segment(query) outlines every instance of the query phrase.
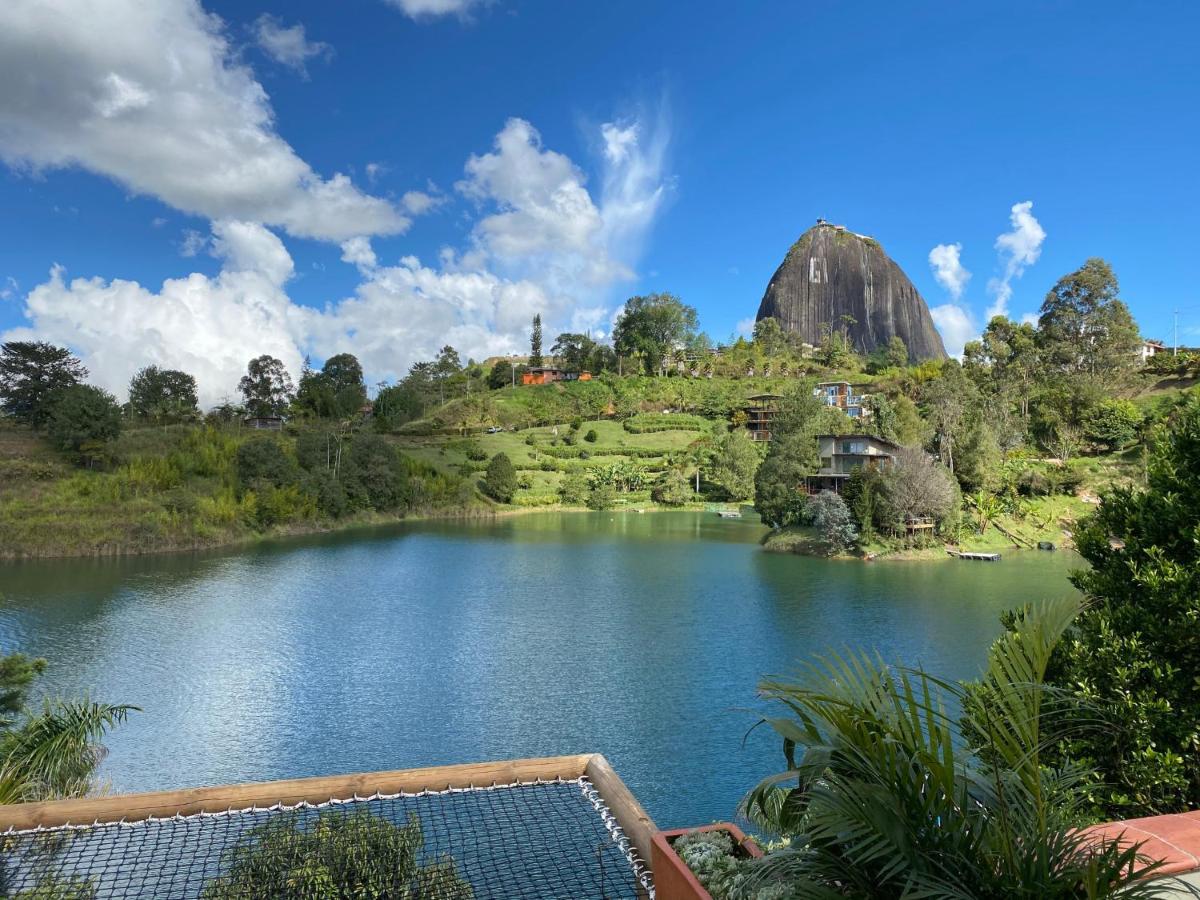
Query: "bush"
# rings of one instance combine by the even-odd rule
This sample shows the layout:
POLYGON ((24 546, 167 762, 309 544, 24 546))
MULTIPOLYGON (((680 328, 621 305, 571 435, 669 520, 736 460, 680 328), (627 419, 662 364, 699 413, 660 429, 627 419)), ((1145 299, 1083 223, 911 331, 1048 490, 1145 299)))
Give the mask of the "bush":
POLYGON ((615 505, 617 497, 616 488, 610 483, 597 483, 590 488, 586 500, 586 504, 590 509, 599 511, 610 509, 615 505))
POLYGON ((595 429, 589 429, 584 436, 584 441, 591 443, 595 443, 598 439, 598 435, 595 429))
POLYGON ((632 434, 637 434, 667 431, 707 431, 709 427, 708 421, 699 416, 687 414, 663 414, 643 414, 634 416, 624 421, 623 426, 626 431, 632 434))
POLYGON ((238 447, 236 455, 236 468, 238 484, 244 490, 259 490, 266 486, 280 487, 294 478, 294 464, 278 440, 272 437, 262 436, 249 439, 238 447))
POLYGON ((1095 772, 1091 786, 1097 811, 1107 817, 1122 818, 1182 811, 1200 806, 1200 756, 1196 752, 1200 704, 1196 675, 1200 667, 1200 546, 1194 538, 1200 531, 1200 397, 1191 397, 1173 422, 1157 430, 1152 441, 1146 490, 1119 488, 1105 494, 1097 511, 1083 522, 1075 537, 1078 550, 1091 566, 1072 575, 1072 580, 1090 601, 1057 657, 1051 681, 1080 698, 1093 727, 1072 732, 1058 744, 1059 755, 1095 772))
POLYGON ((585 473, 575 473, 565 477, 560 484, 558 492, 561 502, 566 505, 579 506, 587 503, 590 488, 585 473))
POLYGON ((295 898, 299 900, 337 900, 348 896, 368 900, 410 897, 436 897, 440 900, 469 900, 473 895, 470 885, 459 876, 452 860, 444 857, 436 862, 422 864, 418 860, 424 839, 420 821, 413 813, 404 827, 362 810, 349 814, 324 814, 312 825, 297 813, 280 814, 247 832, 246 838, 224 854, 225 873, 205 884, 202 900, 227 900, 250 897, 295 898))
POLYGON ((64 389, 52 406, 48 427, 50 440, 57 448, 78 453, 87 445, 112 441, 120 435, 121 419, 120 409, 113 396, 100 388, 88 385, 77 385, 64 389))
POLYGON ((1106 399, 1099 402, 1089 414, 1085 422, 1085 433, 1092 440, 1112 450, 1118 449, 1130 443, 1136 436, 1143 419, 1142 414, 1131 401, 1116 399, 1106 399))
POLYGON ((485 448, 476 442, 471 442, 466 450, 466 455, 469 460, 480 462, 488 459, 488 454, 485 448))
POLYGON ((693 497, 692 488, 684 474, 676 470, 670 470, 661 477, 651 491, 651 496, 654 501, 669 506, 679 506, 688 503, 693 497))
POLYGON ((516 472, 508 456, 503 453, 498 453, 492 458, 486 470, 483 486, 486 493, 491 497, 501 503, 510 503, 517 488, 517 479, 516 472))
POLYGON ((357 509, 372 508, 382 511, 405 506, 408 500, 405 465, 400 455, 386 439, 376 434, 363 432, 356 435, 345 453, 340 474, 350 506, 357 509))
POLYGON ((848 550, 853 547, 859 536, 850 512, 842 498, 834 492, 826 490, 809 499, 808 507, 813 525, 817 530, 826 551, 831 554, 848 550))

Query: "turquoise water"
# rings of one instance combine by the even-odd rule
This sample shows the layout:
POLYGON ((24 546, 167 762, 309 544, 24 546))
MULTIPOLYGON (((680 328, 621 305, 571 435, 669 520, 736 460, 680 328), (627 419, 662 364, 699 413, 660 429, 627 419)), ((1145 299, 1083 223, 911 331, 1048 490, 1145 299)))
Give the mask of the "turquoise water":
POLYGON ((763 553, 757 544, 765 529, 750 520, 720 520, 714 513, 546 513, 485 522, 423 523, 260 546, 235 552, 111 561, 54 561, 0 565, 0 647, 48 657, 52 691, 138 705, 144 710, 111 736, 103 773, 116 790, 140 790, 578 752, 603 752, 662 827, 730 817, 738 800, 756 780, 783 767, 777 743, 762 729, 745 738, 756 719, 755 684, 762 675, 793 672, 798 662, 831 648, 862 647, 957 678, 977 674, 1003 610, 1030 599, 1071 592, 1065 576, 1080 560, 1068 554, 1012 554, 999 564, 958 562, 839 562, 763 553))

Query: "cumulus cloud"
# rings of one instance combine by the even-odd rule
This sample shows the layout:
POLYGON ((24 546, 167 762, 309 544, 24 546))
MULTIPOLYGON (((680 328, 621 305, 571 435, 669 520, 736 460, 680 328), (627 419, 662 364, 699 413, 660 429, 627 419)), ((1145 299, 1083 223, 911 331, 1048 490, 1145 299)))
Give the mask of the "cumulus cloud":
POLYGON ((756 324, 756 317, 752 316, 738 321, 735 326, 735 333, 743 337, 748 339, 752 337, 754 332, 754 328, 756 324))
POLYGON ((179 251, 181 256, 188 258, 194 257, 205 250, 208 246, 209 240, 208 236, 194 229, 186 229, 179 244, 179 251))
POLYGON ((400 233, 411 223, 388 201, 361 192, 344 173, 322 178, 277 134, 267 95, 248 67, 238 61, 227 39, 222 21, 204 11, 197 0, 109 0, 102 4, 79 0, 8 0, 0 5, 0 157, 12 166, 36 169, 78 166, 113 179, 131 192, 155 196, 177 209, 209 218, 265 222, 299 236, 339 242, 358 235, 400 233))
POLYGON ((398 9, 411 18, 418 20, 434 18, 447 15, 455 15, 461 18, 466 16, 471 9, 479 4, 482 0, 384 0, 390 5, 398 9))
POLYGON ((965 343, 978 337, 979 331, 967 309, 954 303, 948 303, 931 308, 930 312, 935 324, 942 336, 947 353, 955 357, 961 357, 965 343))
POLYGON ((332 48, 328 43, 308 41, 305 26, 299 23, 286 27, 274 16, 264 12, 253 24, 253 31, 258 45, 270 58, 307 76, 306 65, 309 59, 318 57, 327 58, 332 54, 332 48))
POLYGON ((411 190, 402 195, 401 202, 405 210, 413 216, 419 216, 432 210, 446 202, 447 198, 435 192, 431 193, 417 190, 411 190))
POLYGON ((990 280, 988 286, 989 293, 993 296, 993 302, 986 311, 988 320, 997 315, 1008 316, 1008 305, 1012 295, 1012 281, 1022 275, 1026 268, 1038 260, 1046 233, 1032 213, 1032 200, 1013 204, 1010 213, 1011 230, 997 237, 995 246, 1004 268, 1001 276, 990 280))
POLYGON ((960 299, 972 274, 961 264, 962 243, 954 244, 939 244, 930 251, 928 259, 936 280, 956 300, 960 299))
POLYGON ((299 340, 305 332, 307 311, 291 303, 283 288, 292 271, 292 260, 276 235, 254 223, 228 221, 214 224, 213 251, 224 258, 223 270, 213 279, 197 273, 164 282, 158 292, 122 279, 79 278, 68 281, 62 267, 54 266, 48 279, 27 295, 25 312, 32 325, 5 333, 4 340, 36 338, 70 346, 82 356, 94 382, 123 398, 131 375, 146 364, 182 369, 196 376, 202 402, 210 405, 233 393, 249 359, 265 352, 282 359, 295 376, 300 368, 299 340))
POLYGON ((261 224, 235 219, 214 221, 210 252, 224 261, 218 276, 196 274, 166 281, 157 291, 129 280, 69 279, 59 267, 26 297, 27 326, 2 337, 33 335, 75 348, 99 384, 121 396, 134 370, 151 363, 185 369, 196 375, 205 404, 233 394, 248 359, 266 352, 281 358, 297 376, 301 359, 311 352, 318 360, 343 351, 358 355, 370 381, 401 378, 414 361, 430 358, 448 342, 466 358, 515 353, 527 348, 529 321, 540 312, 550 336, 562 330, 603 332, 612 319, 611 292, 632 269, 643 234, 662 198, 663 178, 640 144, 630 144, 625 158, 603 161, 599 204, 588 194, 581 171, 565 156, 544 148, 531 125, 513 119, 496 139, 494 152, 468 160, 464 191, 480 204, 478 221, 463 252, 446 247, 432 267, 409 255, 392 264, 379 259, 367 235, 353 235, 341 241, 342 260, 357 267, 362 280, 352 294, 318 309, 294 304, 285 291, 295 267, 279 236, 261 224))

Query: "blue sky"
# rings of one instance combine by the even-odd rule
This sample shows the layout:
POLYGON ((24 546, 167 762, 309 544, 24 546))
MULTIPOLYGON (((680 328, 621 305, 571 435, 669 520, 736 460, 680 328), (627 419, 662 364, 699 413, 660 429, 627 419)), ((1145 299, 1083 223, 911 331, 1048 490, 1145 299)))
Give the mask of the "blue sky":
POLYGON ((134 368, 153 361, 195 371, 207 400, 229 393, 248 356, 271 351, 298 371, 300 358, 358 351, 373 379, 395 378, 447 340, 476 357, 522 349, 533 310, 555 328, 606 331, 620 302, 631 294, 668 289, 698 308, 705 330, 722 340, 752 318, 767 282, 790 243, 820 215, 878 238, 930 303, 951 350, 980 328, 1001 297, 1014 319, 1035 311, 1054 280, 1096 254, 1112 262, 1144 335, 1170 339, 1175 308, 1184 342, 1200 343, 1200 293, 1194 275, 1199 229, 1200 69, 1194 59, 1200 7, 1193 3, 690 3, 425 0, 354 0, 346 3, 111 0, 102 18, 82 0, 14 0, 0 12, 0 334, 66 342, 83 354, 97 381, 119 393, 134 368))

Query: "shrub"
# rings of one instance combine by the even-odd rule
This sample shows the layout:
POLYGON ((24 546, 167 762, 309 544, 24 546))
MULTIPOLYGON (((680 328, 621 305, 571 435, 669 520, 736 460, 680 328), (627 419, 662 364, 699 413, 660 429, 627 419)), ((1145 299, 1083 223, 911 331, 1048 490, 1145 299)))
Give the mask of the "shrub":
POLYGON ((593 510, 605 510, 610 509, 615 505, 617 497, 615 487, 608 483, 597 483, 589 489, 586 499, 586 505, 593 510))
POLYGON ((817 530, 826 551, 831 554, 847 550, 854 546, 858 536, 857 530, 850 512, 842 498, 836 493, 826 490, 811 498, 808 505, 813 525, 817 530))
POLYGON ((121 425, 120 408, 111 394, 99 388, 88 385, 76 385, 62 390, 52 407, 48 424, 49 439, 57 448, 78 453, 88 444, 102 443, 116 439, 120 435, 121 425))
POLYGON ((633 434, 649 433, 667 431, 707 431, 709 427, 708 421, 698 415, 682 414, 660 414, 644 414, 636 415, 624 421, 623 426, 626 431, 633 434))
POLYGON ((737 501, 753 498, 755 490, 755 475, 762 461, 762 457, 745 430, 737 430, 726 435, 718 442, 709 477, 724 490, 729 499, 737 501))
POLYGON ((405 467, 400 455, 388 441, 377 434, 362 432, 354 437, 345 453, 340 474, 350 506, 354 508, 373 508, 377 510, 388 510, 404 506, 408 499, 405 467))
POLYGON ((654 486, 651 492, 651 496, 654 501, 665 505, 674 506, 684 505, 693 498, 692 488, 687 478, 677 470, 670 470, 663 475, 654 486))
POLYGON ((517 488, 517 479, 516 472, 508 456, 503 453, 498 453, 490 461, 486 470, 483 486, 486 493, 494 499, 502 503, 510 503, 517 488))
POLYGON ((1105 446, 1111 450, 1119 449, 1130 443, 1136 436, 1143 419, 1142 414, 1131 401, 1118 399, 1106 399, 1099 402, 1088 415, 1085 424, 1085 433, 1092 440, 1105 446))
POLYGON ((279 441, 272 437, 262 436, 249 439, 239 446, 236 455, 236 468, 238 484, 243 490, 252 489, 256 490, 266 485, 278 487, 290 481, 294 476, 294 464, 283 448, 279 441))
POLYGON ((519 488, 525 490, 529 490, 533 488, 534 482, 532 475, 526 472, 523 472, 518 475, 517 482, 519 488))
POLYGON ((582 473, 575 473, 566 476, 560 484, 558 492, 560 500, 565 505, 579 506, 587 503, 589 491, 589 486, 586 476, 582 473))
POLYGON ((488 455, 486 449, 476 442, 471 442, 466 451, 466 455, 469 460, 476 461, 483 461, 488 459, 488 455))
POLYGON ((470 885, 460 877, 451 858, 423 864, 417 860, 424 841, 419 819, 413 813, 404 827, 362 810, 351 814, 322 815, 314 824, 307 824, 299 814, 279 814, 248 832, 247 837, 224 855, 225 873, 207 883, 201 895, 204 900, 230 900, 248 897, 268 897, 325 900, 353 897, 365 900, 412 897, 436 897, 440 900, 469 900, 473 895, 470 885))
POLYGON ((595 443, 598 439, 598 435, 595 429, 589 429, 584 436, 584 440, 590 443, 595 443))
POLYGON ((1091 601, 1079 618, 1073 633, 1057 654, 1051 680, 1089 705, 1089 719, 1103 722, 1060 741, 1059 754, 1096 771, 1091 788, 1097 809, 1109 817, 1120 818, 1187 810, 1200 805, 1200 756, 1196 752, 1200 702, 1196 673, 1200 671, 1200 548, 1194 536, 1200 533, 1200 397, 1191 397, 1173 422, 1159 428, 1152 438, 1146 490, 1118 488, 1106 493, 1095 513, 1084 520, 1075 537, 1078 550, 1091 566, 1072 575, 1073 582, 1091 601))

